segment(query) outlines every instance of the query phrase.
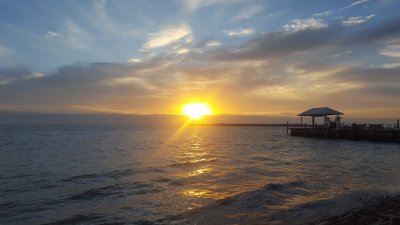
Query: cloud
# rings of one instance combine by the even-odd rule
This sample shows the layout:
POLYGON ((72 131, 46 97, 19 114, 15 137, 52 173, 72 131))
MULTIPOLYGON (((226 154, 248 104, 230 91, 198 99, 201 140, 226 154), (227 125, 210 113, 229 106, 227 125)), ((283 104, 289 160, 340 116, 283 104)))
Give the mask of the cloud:
POLYGON ((371 68, 352 68, 336 73, 332 77, 338 78, 343 81, 354 81, 360 83, 375 85, 376 84, 385 84, 385 83, 389 84, 395 82, 397 83, 400 82, 400 76, 397 75, 400 73, 400 67, 388 68, 373 67, 371 68))
POLYGON ((300 30, 296 32, 290 32, 282 31, 259 34, 252 39, 236 48, 228 49, 230 48, 218 49, 212 57, 221 60, 257 60, 272 57, 282 56, 308 50, 316 49, 332 41, 338 34, 337 29, 308 29, 304 30, 300 30))
POLYGON ((45 35, 45 39, 51 40, 52 39, 58 39, 64 37, 59 33, 51 31, 48 31, 45 35))
POLYGON ((182 2, 184 3, 186 8, 190 11, 193 11, 199 8, 201 8, 209 5, 215 2, 217 0, 186 0, 182 2))
POLYGON ((17 81, 22 80, 39 77, 39 76, 43 76, 46 74, 36 73, 31 71, 31 70, 26 67, 18 67, 14 68, 0 68, 0 85, 8 84, 17 81))
POLYGON ((265 8, 261 6, 252 6, 250 7, 245 9, 239 12, 233 19, 235 21, 243 20, 252 18, 253 17, 259 13, 265 8))
POLYGON ((128 62, 131 63, 139 63, 143 62, 143 59, 141 58, 131 58, 133 59, 129 59, 128 62))
POLYGON ((212 4, 233 4, 246 1, 247 0, 182 0, 183 3, 185 7, 188 11, 194 11, 200 8, 206 7, 212 4))
POLYGON ((156 48, 163 47, 173 44, 181 40, 183 40, 186 42, 190 42, 192 38, 191 35, 192 32, 190 27, 186 24, 179 24, 181 25, 167 26, 162 28, 158 31, 153 33, 148 34, 149 37, 147 41, 144 43, 143 48, 146 49, 152 49, 156 48))
POLYGON ((291 23, 284 26, 283 29, 288 32, 297 32, 303 30, 307 30, 307 29, 311 30, 316 29, 321 29, 329 27, 327 26, 329 25, 322 20, 313 18, 309 18, 307 19, 299 20, 301 19, 296 20, 292 20, 291 23))
POLYGON ((94 0, 93 3, 94 8, 97 10, 101 10, 106 6, 107 2, 107 0, 94 0))
POLYGON ((332 57, 337 57, 352 53, 354 51, 350 50, 348 50, 346 51, 332 55, 332 57))
POLYGON ((222 31, 225 33, 229 36, 240 36, 240 37, 253 35, 257 32, 252 28, 241 28, 239 29, 230 30, 226 31, 222 31))
POLYGON ((349 43, 355 44, 359 44, 368 42, 372 41, 373 42, 379 40, 379 41, 383 41, 395 38, 396 36, 400 35, 400 17, 396 17, 398 18, 391 19, 372 27, 364 29, 352 34, 348 37, 346 39, 342 40, 342 44, 349 43))
MULTIPOLYGON (((110 1, 104 0, 92 0, 92 10, 82 10, 80 13, 84 18, 91 28, 96 28, 97 32, 101 32, 114 37, 118 34, 118 38, 135 38, 140 37, 141 39, 146 30, 146 26, 153 25, 146 19, 146 25, 142 24, 142 27, 137 26, 138 21, 130 22, 131 23, 122 22, 112 15, 112 9, 111 13, 107 10, 108 2, 110 1)), ((111 2, 110 6, 120 7, 121 6, 119 2, 111 2)), ((141 16, 137 16, 140 18, 141 16)))
POLYGON ((213 40, 215 41, 210 41, 205 44, 207 47, 219 46, 222 44, 218 41, 217 41, 213 40))
POLYGON ((92 36, 86 31, 79 26, 79 25, 75 23, 71 20, 67 19, 64 24, 65 28, 65 39, 66 43, 72 47, 78 49, 85 49, 89 47, 89 41, 92 40, 92 36))
POLYGON ((368 0, 359 0, 361 1, 357 1, 345 7, 344 9, 346 9, 354 6, 368 2, 368 0))
POLYGON ((398 63, 386 63, 381 65, 380 67, 383 68, 393 68, 400 67, 400 62, 398 63))
POLYGON ((333 12, 333 10, 327 10, 329 11, 325 11, 320 13, 313 14, 313 16, 318 17, 330 16, 333 12))
MULTIPOLYGON (((12 49, 8 47, 1 45, 0 46, 0 69, 1 67, 2 66, 11 65, 13 64, 14 56, 15 51, 12 49)), ((1 73, 0 76, 0 83, 2 82, 1 79, 1 73)))
POLYGON ((376 16, 377 15, 372 14, 371 15, 364 17, 358 16, 360 17, 349 17, 348 19, 341 21, 343 26, 352 26, 360 24, 366 22, 376 16))
POLYGON ((0 57, 5 57, 12 53, 13 51, 11 49, 4 46, 1 46, 0 44, 0 57))
POLYGON ((400 58, 400 45, 392 45, 388 46, 379 53, 382 55, 388 56, 391 57, 400 58))

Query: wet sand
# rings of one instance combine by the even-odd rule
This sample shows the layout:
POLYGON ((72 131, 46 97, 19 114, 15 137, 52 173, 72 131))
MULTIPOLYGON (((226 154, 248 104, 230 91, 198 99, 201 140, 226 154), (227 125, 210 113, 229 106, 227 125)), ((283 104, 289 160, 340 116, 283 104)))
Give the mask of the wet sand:
POLYGON ((325 218, 317 222, 310 223, 307 225, 373 225, 396 225, 400 224, 400 195, 395 196, 390 196, 380 197, 367 203, 361 208, 349 210, 344 213, 340 215, 331 217, 329 218, 325 218))

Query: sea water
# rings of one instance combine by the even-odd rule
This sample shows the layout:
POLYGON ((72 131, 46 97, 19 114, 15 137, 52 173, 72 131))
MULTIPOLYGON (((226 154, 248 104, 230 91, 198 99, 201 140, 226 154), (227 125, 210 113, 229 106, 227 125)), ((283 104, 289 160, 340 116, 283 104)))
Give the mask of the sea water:
POLYGON ((400 181, 400 144, 377 143, 292 137, 286 134, 286 128, 268 127, 234 127, 200 126, 196 127, 152 126, 131 127, 95 126, 1 126, 0 131, 0 224, 301 224, 342 213, 346 209, 363 206, 366 200, 386 193, 397 194, 400 181))

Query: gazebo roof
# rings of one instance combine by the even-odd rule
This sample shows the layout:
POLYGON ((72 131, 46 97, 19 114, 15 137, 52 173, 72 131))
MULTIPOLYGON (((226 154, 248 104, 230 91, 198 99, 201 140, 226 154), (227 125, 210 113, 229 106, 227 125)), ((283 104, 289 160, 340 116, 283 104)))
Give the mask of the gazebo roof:
POLYGON ((308 116, 321 117, 331 115, 342 115, 343 113, 332 109, 327 107, 321 107, 319 108, 313 108, 306 111, 302 113, 298 114, 298 116, 308 116))

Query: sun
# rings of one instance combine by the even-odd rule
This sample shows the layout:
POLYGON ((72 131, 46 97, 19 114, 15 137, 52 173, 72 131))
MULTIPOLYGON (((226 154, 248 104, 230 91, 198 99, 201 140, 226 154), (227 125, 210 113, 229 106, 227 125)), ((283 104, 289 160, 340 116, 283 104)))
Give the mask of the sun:
POLYGON ((213 114, 212 113, 212 111, 210 107, 207 103, 189 103, 182 106, 182 114, 187 116, 192 120, 198 120, 202 118, 204 116, 213 114))

